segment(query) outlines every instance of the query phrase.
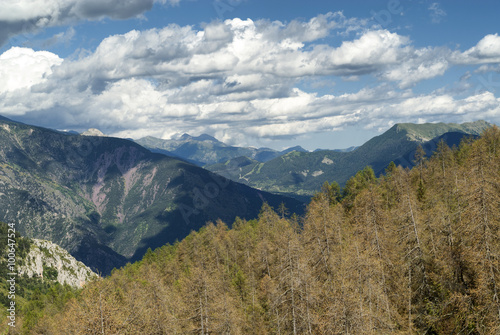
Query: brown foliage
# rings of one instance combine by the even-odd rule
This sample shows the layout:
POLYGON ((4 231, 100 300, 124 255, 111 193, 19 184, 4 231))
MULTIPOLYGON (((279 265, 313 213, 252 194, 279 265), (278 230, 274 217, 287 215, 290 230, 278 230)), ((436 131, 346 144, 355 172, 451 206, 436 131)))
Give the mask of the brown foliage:
POLYGON ((500 131, 494 128, 487 131, 481 139, 452 150, 441 143, 434 157, 426 159, 423 152, 419 152, 417 169, 409 170, 392 166, 387 176, 375 180, 369 168, 351 181, 346 203, 337 203, 337 192, 319 192, 310 204, 302 226, 295 221, 277 214, 266 204, 257 220, 247 221, 237 220, 231 230, 223 223, 209 224, 199 232, 194 232, 178 245, 161 248, 147 255, 143 261, 115 272, 111 277, 88 285, 77 299, 70 301, 63 313, 47 317, 38 326, 38 333, 57 334, 386 334, 494 334, 500 330, 500 211, 500 131))

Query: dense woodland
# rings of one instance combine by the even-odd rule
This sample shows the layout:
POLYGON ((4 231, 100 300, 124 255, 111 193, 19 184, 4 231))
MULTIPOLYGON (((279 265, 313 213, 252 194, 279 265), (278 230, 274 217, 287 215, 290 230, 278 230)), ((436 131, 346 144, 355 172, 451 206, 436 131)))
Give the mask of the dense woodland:
POLYGON ((441 143, 431 159, 420 150, 415 156, 416 166, 411 171, 391 164, 383 177, 377 178, 369 166, 352 177, 342 191, 335 183, 325 186, 312 200, 304 217, 289 216, 284 208, 273 209, 265 205, 257 220, 236 220, 230 230, 224 222, 209 223, 198 232, 193 232, 181 242, 148 252, 142 261, 114 271, 110 277, 93 282, 63 306, 55 307, 48 298, 41 302, 43 316, 36 325, 17 329, 39 334, 365 334, 498 334, 500 330, 500 243, 499 239, 500 213, 500 132, 496 127, 487 130, 479 140, 464 142, 454 150, 441 143))

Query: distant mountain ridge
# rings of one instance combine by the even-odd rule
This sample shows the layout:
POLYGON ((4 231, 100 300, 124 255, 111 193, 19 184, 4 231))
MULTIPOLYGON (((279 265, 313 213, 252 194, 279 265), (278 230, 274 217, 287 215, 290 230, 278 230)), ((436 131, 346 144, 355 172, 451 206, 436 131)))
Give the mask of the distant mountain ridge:
POLYGON ((281 151, 268 148, 238 147, 228 145, 207 134, 203 134, 199 136, 192 136, 187 134, 183 134, 177 139, 165 140, 149 136, 136 140, 135 142, 151 150, 152 152, 164 154, 172 157, 176 157, 200 166, 204 166, 227 161, 227 160, 242 156, 254 159, 260 162, 265 162, 292 151, 308 152, 304 148, 297 146, 281 151))
POLYGON ((408 138, 411 140, 422 143, 432 140, 434 138, 449 132, 456 132, 473 135, 479 135, 486 129, 493 125, 483 120, 473 122, 468 122, 460 124, 452 123, 427 123, 423 124, 401 123, 395 125, 397 132, 406 132, 408 138))
POLYGON ((439 141, 443 140, 450 145, 457 145, 464 136, 478 136, 486 129, 493 126, 484 120, 460 124, 446 123, 422 124, 396 124, 384 133, 371 139, 361 146, 351 151, 344 152, 331 150, 323 150, 311 152, 292 152, 266 162, 260 162, 253 160, 238 158, 221 163, 207 166, 209 170, 229 178, 266 191, 294 196, 304 201, 318 191, 323 183, 336 181, 342 186, 354 174, 368 165, 372 166, 377 175, 383 172, 387 165, 392 161, 399 165, 411 167, 413 163, 413 156, 418 145, 422 145, 428 154, 433 152, 439 141))
POLYGON ((293 199, 278 196, 227 180, 199 167, 167 156, 156 154, 129 140, 109 137, 74 135, 5 120, 0 120, 0 220, 17 223, 19 231, 28 237, 49 240, 62 246, 78 259, 93 269, 106 274, 113 268, 142 257, 149 247, 154 248, 184 237, 192 230, 199 229, 208 221, 220 219, 231 222, 237 216, 250 219, 257 216, 264 201, 276 207, 283 203, 293 212, 303 212, 303 204, 293 199))
POLYGON ((203 134, 199 136, 192 136, 186 133, 182 135, 181 135, 179 139, 179 140, 184 141, 208 141, 216 143, 223 143, 214 137, 207 134, 203 134))

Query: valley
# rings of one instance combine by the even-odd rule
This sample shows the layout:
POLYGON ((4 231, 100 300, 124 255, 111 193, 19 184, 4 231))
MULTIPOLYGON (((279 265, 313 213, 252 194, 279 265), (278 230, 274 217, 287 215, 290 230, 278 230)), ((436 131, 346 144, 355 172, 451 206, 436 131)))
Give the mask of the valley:
POLYGON ((100 273, 109 274, 113 268, 123 266, 126 262, 140 259, 148 248, 153 248, 182 239, 192 230, 197 230, 208 221, 220 219, 233 220, 237 216, 250 219, 257 215, 263 203, 268 202, 277 208, 282 202, 291 211, 301 214, 305 206, 299 201, 257 190, 231 181, 191 164, 159 154, 155 154, 133 142, 117 138, 73 135, 5 120, 0 120, 0 220, 7 222, 17 222, 21 233, 29 237, 51 240, 65 248, 78 259, 100 273))
POLYGON ((302 218, 284 216, 281 211, 264 204, 257 218, 250 220, 237 219, 229 224, 219 220, 191 233, 179 243, 148 251, 140 261, 113 272, 110 277, 89 284, 63 307, 47 302, 39 312, 45 316, 27 328, 34 333, 70 334, 75 333, 199 333, 253 333, 257 329, 263 334, 275 333, 276 328, 287 334, 324 334, 348 332, 354 334, 407 334, 411 333, 454 334, 466 329, 469 334, 489 334, 500 327, 500 304, 496 296, 500 266, 500 217, 498 213, 500 182, 500 129, 494 127, 486 130, 479 139, 466 140, 453 149, 441 143, 432 157, 425 157, 420 149, 414 168, 409 169, 391 164, 384 175, 377 178, 373 169, 367 167, 350 178, 342 192, 333 186, 316 193, 302 218))

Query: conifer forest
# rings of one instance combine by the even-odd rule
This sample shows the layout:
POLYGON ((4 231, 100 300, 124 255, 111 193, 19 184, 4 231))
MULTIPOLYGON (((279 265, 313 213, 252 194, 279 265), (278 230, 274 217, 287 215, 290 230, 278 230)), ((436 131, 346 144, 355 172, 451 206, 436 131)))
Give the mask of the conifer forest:
POLYGON ((369 166, 351 178, 342 190, 335 182, 325 184, 309 204, 305 215, 301 217, 289 213, 285 207, 274 208, 264 205, 258 218, 250 221, 238 219, 234 222, 213 222, 179 242, 147 252, 142 260, 113 271, 109 277, 97 279, 65 300, 56 293, 38 295, 30 309, 37 311, 23 316, 14 332, 40 334, 347 334, 498 334, 500 330, 500 158, 500 130, 493 126, 477 140, 464 140, 458 148, 450 148, 441 142, 431 158, 419 149, 415 156, 415 167, 410 170, 391 164, 378 179, 369 166))

